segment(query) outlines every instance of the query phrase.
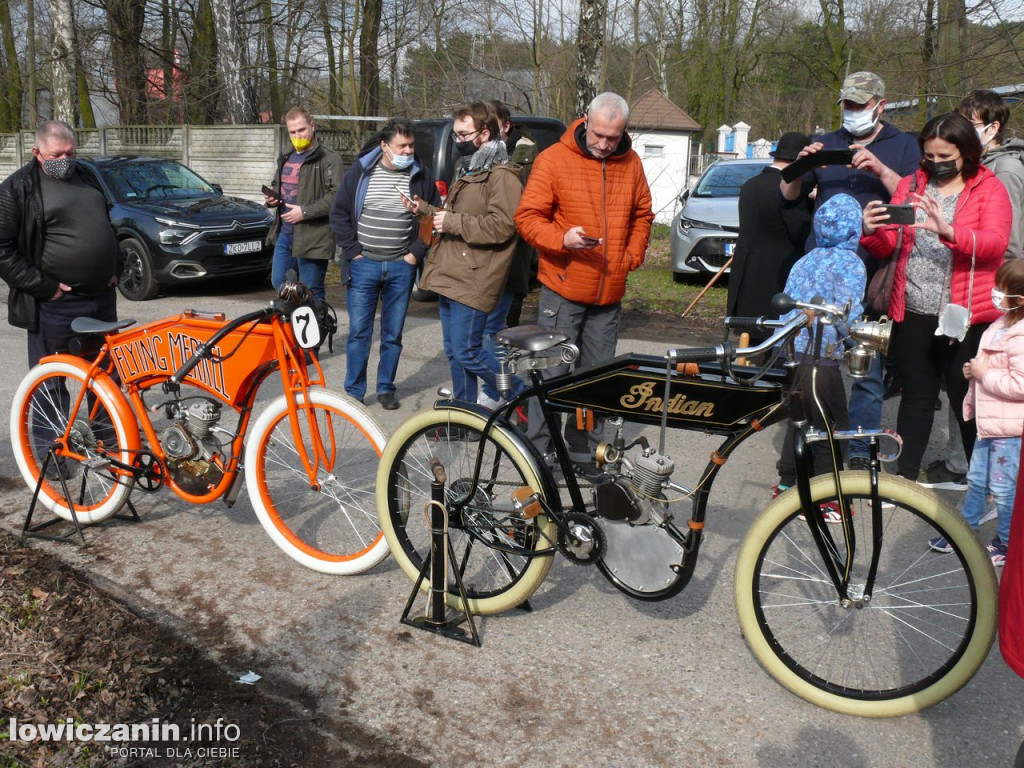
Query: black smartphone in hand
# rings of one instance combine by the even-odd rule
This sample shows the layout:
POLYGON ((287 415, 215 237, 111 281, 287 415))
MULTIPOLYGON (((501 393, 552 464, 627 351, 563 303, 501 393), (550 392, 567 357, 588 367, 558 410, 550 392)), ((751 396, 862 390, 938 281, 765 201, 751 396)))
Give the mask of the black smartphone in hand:
POLYGON ((882 210, 890 216, 886 224, 911 225, 915 223, 916 219, 915 207, 913 205, 901 204, 888 204, 880 206, 882 210))
POLYGON ((264 195, 278 202, 283 202, 282 198, 280 197, 279 193, 272 188, 266 185, 262 185, 261 189, 264 195))

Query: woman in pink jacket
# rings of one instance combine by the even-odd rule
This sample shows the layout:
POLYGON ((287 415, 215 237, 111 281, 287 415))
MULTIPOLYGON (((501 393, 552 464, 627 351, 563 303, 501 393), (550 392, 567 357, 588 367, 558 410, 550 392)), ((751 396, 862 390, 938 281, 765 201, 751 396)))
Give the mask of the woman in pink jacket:
MULTIPOLYGON (((963 365, 963 377, 971 383, 963 405, 965 419, 976 419, 977 436, 967 475, 968 488, 962 511, 967 522, 976 530, 985 511, 987 495, 993 496, 998 514, 998 534, 988 547, 994 566, 1001 566, 1005 563, 1015 496, 1021 447, 1021 436, 1024 431, 1024 321, 1024 260, 1014 259, 1004 264, 996 274, 991 300, 994 307, 1004 314, 983 333, 977 356, 963 365)), ((942 538, 930 542, 933 549, 944 552, 954 551, 942 538)))
POLYGON ((976 435, 973 422, 964 422, 961 406, 968 387, 962 373, 963 365, 974 356, 985 328, 1001 314, 992 306, 990 294, 1008 242, 1013 210, 1002 183, 980 163, 981 144, 971 123, 960 114, 947 114, 928 121, 918 137, 923 157, 921 170, 900 180, 891 203, 914 205, 916 223, 900 227, 888 224, 889 216, 880 201, 869 202, 864 211, 862 246, 872 255, 883 260, 892 257, 901 228, 902 236, 888 315, 896 322, 892 346, 897 375, 903 387, 896 428, 905 442, 897 466, 900 475, 916 481, 930 434, 941 380, 945 380, 949 401, 957 418, 966 454, 970 458, 976 435), (938 330, 940 313, 948 303, 970 309, 969 325, 965 333, 947 337, 938 330))

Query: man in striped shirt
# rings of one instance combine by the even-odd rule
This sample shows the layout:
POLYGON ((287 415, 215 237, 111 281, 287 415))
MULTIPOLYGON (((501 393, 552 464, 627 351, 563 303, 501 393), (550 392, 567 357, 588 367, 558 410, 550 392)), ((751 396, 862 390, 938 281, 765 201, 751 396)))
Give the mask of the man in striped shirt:
POLYGON ((357 159, 346 174, 331 209, 330 224, 341 253, 342 282, 348 287, 347 300, 349 334, 346 346, 347 362, 345 389, 350 396, 362 402, 367 390, 367 368, 376 307, 381 306, 380 357, 377 371, 376 390, 381 407, 390 410, 399 408, 395 379, 402 348, 402 332, 417 268, 426 255, 427 246, 419 237, 419 222, 404 206, 402 198, 419 198, 440 206, 440 197, 430 170, 415 158, 414 128, 410 120, 393 117, 381 130, 378 142, 357 159))

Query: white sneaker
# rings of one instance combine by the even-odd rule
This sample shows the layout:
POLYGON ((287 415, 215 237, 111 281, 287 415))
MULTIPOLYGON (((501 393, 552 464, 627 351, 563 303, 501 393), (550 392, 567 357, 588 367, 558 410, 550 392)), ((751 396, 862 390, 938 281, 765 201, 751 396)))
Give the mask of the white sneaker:
POLYGON ((495 400, 489 397, 481 390, 478 393, 477 403, 493 411, 504 405, 506 401, 502 399, 495 400))

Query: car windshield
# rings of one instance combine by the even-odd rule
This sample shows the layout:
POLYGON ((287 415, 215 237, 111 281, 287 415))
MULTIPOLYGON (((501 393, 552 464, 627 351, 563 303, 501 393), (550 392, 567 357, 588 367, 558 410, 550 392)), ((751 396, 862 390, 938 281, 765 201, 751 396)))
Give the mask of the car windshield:
POLYGON ((694 192, 694 197, 738 197, 741 186, 749 179, 758 174, 764 169, 765 165, 757 163, 739 163, 726 161, 712 165, 701 178, 694 192))
POLYGON ((186 167, 177 162, 155 160, 142 162, 125 162, 101 165, 99 169, 118 201, 125 201, 152 198, 205 198, 217 196, 220 194, 201 178, 186 167))

